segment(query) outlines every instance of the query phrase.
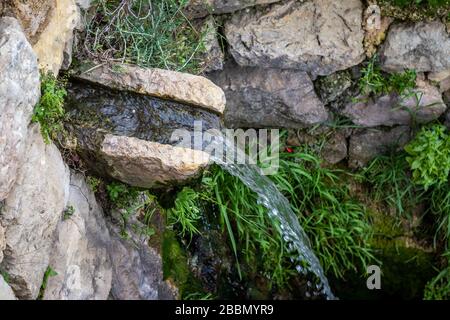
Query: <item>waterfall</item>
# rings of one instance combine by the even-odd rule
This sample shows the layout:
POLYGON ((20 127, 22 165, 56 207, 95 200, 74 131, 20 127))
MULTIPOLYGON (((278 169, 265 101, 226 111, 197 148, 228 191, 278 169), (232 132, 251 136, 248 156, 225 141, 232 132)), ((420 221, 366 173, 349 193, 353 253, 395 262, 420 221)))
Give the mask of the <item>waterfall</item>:
MULTIPOLYGON (((322 294, 329 299, 335 299, 321 265, 318 259, 314 253, 307 235, 300 225, 297 217, 291 208, 288 200, 281 193, 270 179, 266 176, 261 174, 261 169, 255 164, 237 164, 232 161, 227 161, 223 158, 223 154, 216 156, 213 152, 210 159, 219 165, 230 174, 237 177, 258 196, 258 202, 267 208, 267 212, 271 219, 278 222, 284 239, 290 252, 295 254, 296 258, 292 262, 296 264, 296 268, 299 273, 306 275, 310 273, 314 274, 317 278, 319 282, 314 285, 310 283, 315 294, 322 294)), ((246 155, 243 150, 235 147, 234 143, 227 139, 220 136, 216 136, 213 143, 229 152, 237 152, 238 156, 246 155)))

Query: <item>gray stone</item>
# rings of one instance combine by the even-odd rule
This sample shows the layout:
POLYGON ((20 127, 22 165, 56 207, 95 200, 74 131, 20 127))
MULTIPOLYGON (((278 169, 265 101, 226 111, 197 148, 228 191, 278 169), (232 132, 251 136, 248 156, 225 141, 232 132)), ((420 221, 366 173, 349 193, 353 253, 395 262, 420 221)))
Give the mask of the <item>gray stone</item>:
POLYGON ((328 76, 319 78, 315 83, 319 96, 324 104, 328 104, 337 100, 341 98, 344 93, 351 87, 352 81, 350 72, 346 71, 334 73, 328 76))
POLYGON ((328 75, 339 70, 343 70, 358 64, 363 61, 365 57, 363 45, 364 33, 362 29, 362 15, 363 7, 360 0, 337 1, 331 0, 317 0, 304 2, 291 1, 281 4, 275 4, 269 8, 258 10, 242 11, 234 15, 225 25, 225 35, 230 45, 230 51, 238 64, 245 66, 258 66, 280 68, 297 69, 311 73, 313 77, 317 75, 328 75))
POLYGON ((357 97, 355 102, 348 104, 343 112, 343 114, 351 119, 355 124, 366 127, 402 125, 411 125, 415 123, 426 123, 436 119, 445 112, 446 106, 438 89, 424 82, 420 81, 419 86, 414 90, 414 94, 403 97, 396 94, 385 95, 374 99, 363 96, 357 97))
POLYGON ((12 289, 4 279, 2 275, 0 273, 0 301, 5 300, 17 300, 12 289))
POLYGON ((121 300, 160 300, 175 299, 177 296, 177 290, 171 286, 171 284, 163 280, 162 263, 160 248, 149 246, 149 237, 143 233, 135 232, 145 227, 142 223, 136 219, 136 215, 132 215, 127 224, 134 227, 126 230, 128 236, 125 240, 122 235, 121 227, 111 222, 107 223, 111 233, 111 257, 113 268, 113 278, 111 294, 114 299, 121 300))
POLYGON ((266 69, 250 67, 243 67, 228 65, 223 71, 210 74, 210 78, 223 89, 226 95, 227 103, 225 111, 225 124, 231 128, 248 127, 257 128, 261 127, 294 128, 313 125, 327 120, 328 114, 323 104, 318 98, 314 91, 313 83, 306 72, 293 70, 266 69))
POLYGON ((292 146, 298 146, 307 145, 312 148, 317 150, 324 161, 329 164, 337 164, 346 158, 348 149, 347 143, 347 139, 350 135, 352 130, 348 128, 336 129, 324 126, 322 126, 315 128, 293 131, 289 131, 287 143, 292 146))
POLYGON ((70 193, 65 213, 58 225, 49 264, 58 275, 49 277, 44 295, 44 300, 107 300, 111 288, 112 268, 109 253, 110 235, 103 216, 103 211, 97 202, 93 193, 84 180, 83 175, 72 173, 70 183, 70 193))
POLYGON ((450 37, 445 28, 444 24, 438 21, 431 22, 420 22, 413 24, 403 23, 392 26, 389 31, 388 35, 380 53, 381 63, 383 69, 390 72, 400 72, 406 69, 414 69, 419 72, 439 72, 450 68, 450 37))
POLYGON ((279 0, 217 0, 190 0, 186 6, 184 11, 188 17, 193 18, 199 18, 204 17, 210 14, 220 14, 229 13, 253 6, 258 5, 268 4, 281 1, 279 0))
POLYGON ((6 247, 1 267, 9 276, 9 283, 18 298, 25 299, 33 299, 37 298, 44 274, 49 264, 49 259, 52 252, 53 236, 59 220, 67 202, 69 185, 69 171, 63 161, 58 149, 53 144, 45 145, 38 125, 33 125, 29 130, 23 164, 18 173, 17 181, 6 199, 0 217, 0 223, 6 230, 6 247))
POLYGON ((40 80, 37 59, 20 26, 16 19, 7 17, 0 18, 0 201, 4 199, 12 187, 16 178, 17 171, 22 161, 25 148, 25 138, 27 135, 27 127, 30 121, 34 106, 38 101, 40 94, 40 80))
POLYGON ((382 155, 390 151, 398 150, 404 147, 411 139, 411 129, 406 126, 399 126, 388 130, 374 129, 367 129, 356 132, 351 136, 349 146, 349 167, 354 168, 358 168, 366 166, 367 164, 377 156, 382 155))
POLYGON ((215 71, 223 69, 224 61, 224 54, 218 40, 218 32, 216 28, 214 20, 212 17, 208 17, 203 23, 202 27, 202 31, 205 35, 204 40, 205 47, 205 51, 204 55, 202 59, 202 66, 203 72, 208 72, 215 71))

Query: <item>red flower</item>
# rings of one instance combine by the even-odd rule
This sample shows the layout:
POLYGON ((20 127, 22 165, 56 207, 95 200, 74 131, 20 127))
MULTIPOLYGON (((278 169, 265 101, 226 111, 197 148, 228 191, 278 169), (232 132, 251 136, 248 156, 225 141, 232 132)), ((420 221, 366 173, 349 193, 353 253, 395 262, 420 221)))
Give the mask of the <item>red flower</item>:
POLYGON ((287 148, 286 146, 285 151, 289 153, 293 153, 294 151, 292 148, 288 147, 287 148))

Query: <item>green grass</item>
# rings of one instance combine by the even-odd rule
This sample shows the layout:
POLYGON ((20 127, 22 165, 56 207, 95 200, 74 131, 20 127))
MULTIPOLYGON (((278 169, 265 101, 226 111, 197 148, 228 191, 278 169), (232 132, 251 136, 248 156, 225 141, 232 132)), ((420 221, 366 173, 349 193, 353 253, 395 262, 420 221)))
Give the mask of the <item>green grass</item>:
POLYGON ((411 5, 422 6, 435 7, 446 6, 450 5, 450 0, 388 0, 385 2, 389 2, 397 6, 402 7, 406 7, 411 5))
POLYGON ((192 189, 188 187, 185 187, 179 192, 175 201, 175 206, 167 211, 169 224, 171 225, 180 224, 180 236, 184 237, 188 235, 192 240, 192 236, 199 233, 199 230, 197 229, 197 225, 201 217, 201 211, 198 206, 199 198, 200 195, 192 189))
POLYGON ((43 280, 41 285, 40 290, 38 295, 37 300, 42 300, 44 296, 47 286, 49 278, 58 275, 58 273, 49 266, 48 266, 44 274, 43 280))
POLYGON ((362 76, 359 83, 360 90, 364 94, 370 94, 379 95, 392 93, 396 93, 402 96, 406 96, 410 94, 415 87, 416 78, 417 76, 415 70, 406 70, 402 73, 388 74, 382 72, 377 60, 378 58, 376 55, 370 59, 362 70, 362 76))
POLYGON ((67 93, 65 89, 65 82, 59 80, 50 73, 41 75, 41 96, 40 100, 34 109, 34 113, 31 121, 40 123, 41 133, 45 141, 47 144, 56 139, 59 134, 63 132, 63 122, 65 115, 64 106, 64 100, 67 93))
POLYGON ((339 278, 344 277, 347 271, 357 271, 361 265, 364 271, 367 264, 375 260, 370 248, 371 230, 369 217, 364 206, 351 196, 351 192, 345 182, 347 173, 323 167, 318 157, 300 148, 294 148, 294 152, 290 153, 282 152, 280 156, 280 168, 279 173, 270 177, 276 184, 278 188, 289 200, 292 208, 299 218, 300 223, 310 239, 314 250, 320 261, 326 273, 330 273, 339 278))
POLYGON ((365 182, 371 185, 371 196, 376 201, 381 201, 385 203, 390 207, 395 209, 398 216, 409 216, 410 211, 418 201, 414 185, 411 179, 409 168, 405 153, 391 153, 387 155, 377 157, 365 168, 361 172, 365 182))
MULTIPOLYGON (((342 278, 346 272, 364 270, 367 264, 375 260, 369 245, 371 237, 370 221, 365 207, 350 195, 350 189, 339 180, 345 172, 323 168, 318 158, 311 153, 296 148, 294 153, 281 152, 280 169, 276 175, 270 176, 282 193, 289 199, 292 209, 297 215, 302 226, 309 237, 316 253, 326 272, 342 278)), ((203 201, 213 206, 218 214, 220 225, 236 258, 236 266, 242 277, 242 264, 261 268, 264 275, 277 287, 287 286, 291 276, 296 274, 294 265, 290 263, 290 255, 282 239, 279 227, 268 215, 265 207, 259 204, 257 195, 238 179, 217 166, 213 166, 204 175, 201 188, 197 190, 198 198, 193 190, 189 191, 189 198, 203 201)), ((175 215, 188 217, 193 212, 195 216, 199 209, 185 197, 185 188, 176 200, 172 213, 178 211, 175 215)))
POLYGON ((182 11, 188 0, 97 0, 94 4, 95 15, 86 28, 84 43, 84 50, 87 55, 102 61, 117 61, 123 63, 131 63, 146 67, 156 67, 165 69, 195 73, 199 72, 201 57, 205 50, 204 39, 205 34, 197 30, 184 15, 182 11))

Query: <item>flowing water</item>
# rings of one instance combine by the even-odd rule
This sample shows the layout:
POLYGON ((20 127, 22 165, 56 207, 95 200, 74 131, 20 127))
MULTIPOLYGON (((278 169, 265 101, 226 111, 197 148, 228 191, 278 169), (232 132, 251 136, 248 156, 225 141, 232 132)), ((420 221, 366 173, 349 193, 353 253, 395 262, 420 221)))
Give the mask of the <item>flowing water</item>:
MULTIPOLYGON (((289 202, 280 192, 272 181, 266 176, 261 174, 261 170, 257 165, 249 164, 238 164, 225 160, 224 157, 218 157, 212 154, 212 160, 232 175, 237 177, 249 188, 257 194, 259 203, 266 207, 270 218, 279 223, 283 239, 287 243, 289 251, 295 254, 295 258, 296 268, 299 273, 306 275, 310 273, 314 274, 318 280, 315 284, 309 283, 312 287, 314 295, 322 294, 328 299, 335 299, 320 263, 313 251, 308 238, 306 234, 300 225, 297 217, 291 208, 289 202)), ((235 145, 229 141, 221 137, 217 137, 213 143, 222 146, 226 151, 230 152, 244 153, 239 149, 235 150, 235 145)))

